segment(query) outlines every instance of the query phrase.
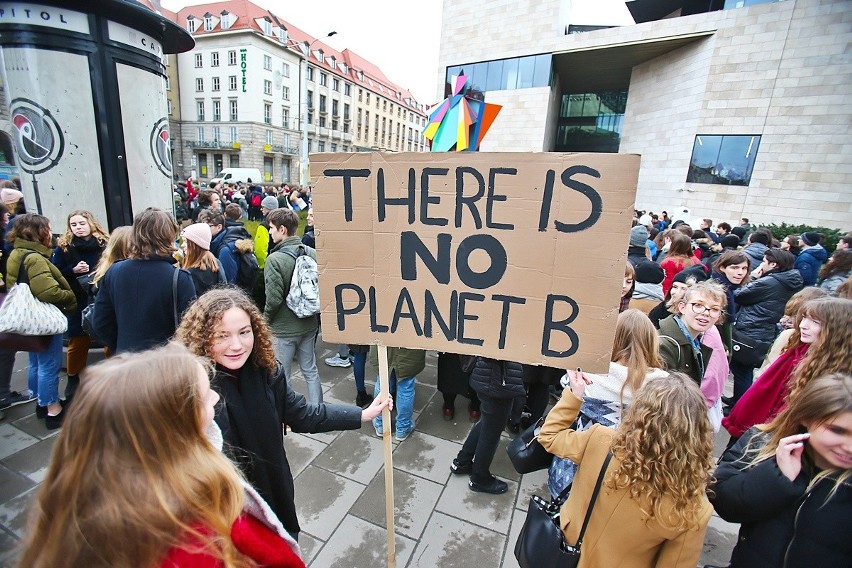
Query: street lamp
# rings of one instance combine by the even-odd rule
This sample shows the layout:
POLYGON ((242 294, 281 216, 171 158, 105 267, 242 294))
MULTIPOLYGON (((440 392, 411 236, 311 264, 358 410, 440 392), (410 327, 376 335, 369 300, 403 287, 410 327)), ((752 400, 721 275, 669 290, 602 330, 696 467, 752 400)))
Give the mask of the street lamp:
MULTIPOLYGON (((318 37, 308 44, 307 48, 305 53, 301 53, 300 67, 300 100, 303 107, 301 115, 301 130, 300 163, 299 182, 300 186, 304 187, 308 186, 309 181, 308 146, 308 112, 307 89, 307 66, 312 47, 319 39, 318 37)), ((335 31, 331 31, 324 37, 332 37, 338 33, 335 31)))

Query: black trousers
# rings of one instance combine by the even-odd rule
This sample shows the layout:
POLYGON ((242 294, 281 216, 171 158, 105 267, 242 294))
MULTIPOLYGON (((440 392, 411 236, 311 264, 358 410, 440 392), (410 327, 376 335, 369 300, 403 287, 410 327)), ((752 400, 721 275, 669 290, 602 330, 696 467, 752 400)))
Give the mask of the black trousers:
POLYGON ((479 393, 481 416, 480 420, 473 426, 457 456, 458 462, 462 464, 473 462, 471 478, 474 482, 485 483, 491 479, 490 467, 498 446, 501 434, 507 422, 512 406, 512 398, 495 398, 479 393))

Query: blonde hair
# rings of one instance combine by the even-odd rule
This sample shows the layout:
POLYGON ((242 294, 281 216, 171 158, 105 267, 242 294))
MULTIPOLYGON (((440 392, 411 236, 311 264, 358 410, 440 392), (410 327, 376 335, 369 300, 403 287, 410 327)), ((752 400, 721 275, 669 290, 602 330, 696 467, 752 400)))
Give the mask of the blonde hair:
POLYGON ((713 280, 708 280, 697 282, 689 286, 680 302, 687 305, 692 298, 699 294, 702 294, 711 298, 715 301, 719 303, 721 311, 717 323, 723 323, 725 318, 727 303, 727 295, 724 287, 720 283, 713 280))
POLYGON ((796 328, 788 344, 788 349, 792 345, 798 345, 800 338, 798 324, 804 316, 820 322, 821 328, 818 337, 809 347, 805 355, 792 372, 789 383, 790 391, 787 398, 788 404, 792 401, 811 379, 833 373, 852 374, 852 344, 849 340, 849 331, 852 327, 852 300, 830 297, 807 301, 800 312, 796 328))
POLYGON ((646 376, 651 368, 662 368, 662 362, 659 356, 659 340, 657 332, 649 318, 638 309, 628 309, 618 315, 614 341, 610 360, 627 367, 627 377, 620 391, 620 402, 623 407, 623 397, 625 389, 629 388, 635 394, 642 385, 646 376))
POLYGON ((175 339, 188 347, 190 351, 199 356, 212 358, 214 339, 213 329, 221 322, 223 314, 230 309, 237 308, 245 312, 249 317, 254 337, 254 345, 249 359, 259 368, 272 372, 277 366, 272 341, 272 334, 266 320, 251 299, 239 288, 214 288, 203 294, 187 309, 175 334, 175 339))
POLYGON ((186 253, 181 266, 185 269, 195 268, 203 270, 208 270, 218 274, 219 269, 219 265, 215 256, 208 250, 201 247, 189 239, 185 239, 186 253))
POLYGON ((85 369, 82 382, 53 451, 51 465, 35 502, 20 565, 28 568, 109 566, 131 568, 155 566, 172 546, 212 555, 229 567, 253 565, 235 547, 230 538, 231 526, 243 508, 244 492, 239 474, 231 462, 207 440, 204 431, 205 402, 201 400, 199 384, 199 359, 175 343, 144 353, 119 355, 85 369))
POLYGON ((74 210, 68 215, 66 223, 66 230, 63 235, 57 239, 57 244, 63 252, 67 252, 74 237, 73 233, 70 226, 70 221, 73 216, 81 216, 85 218, 89 225, 92 238, 93 236, 102 247, 109 241, 109 234, 95 219, 92 213, 86 210, 74 210))
POLYGON ((608 476, 606 484, 613 489, 626 488, 631 498, 639 502, 642 512, 673 531, 697 528, 705 496, 706 487, 711 480, 713 434, 704 398, 699 388, 691 379, 679 373, 671 373, 666 376, 646 382, 635 395, 633 402, 628 408, 612 442, 611 451, 621 464, 608 476))
MULTIPOLYGON (((802 387, 796 398, 790 400, 790 404, 769 424, 756 427, 769 435, 766 445, 757 448, 747 447, 746 454, 752 456, 750 466, 754 466, 761 462, 775 457, 776 451, 781 439, 802 432, 803 427, 813 428, 830 421, 841 414, 852 412, 852 376, 848 374, 835 373, 813 379, 802 387)), ((838 468, 831 468, 821 472, 811 480, 810 487, 823 478, 840 473, 835 481, 832 495, 841 484, 848 483, 852 474, 852 470, 848 469, 842 471, 838 468)))
POLYGON ((109 268, 116 262, 127 259, 130 253, 130 244, 132 236, 132 229, 128 226, 121 226, 113 230, 106 245, 105 249, 100 258, 94 273, 93 283, 97 284, 104 276, 109 268))

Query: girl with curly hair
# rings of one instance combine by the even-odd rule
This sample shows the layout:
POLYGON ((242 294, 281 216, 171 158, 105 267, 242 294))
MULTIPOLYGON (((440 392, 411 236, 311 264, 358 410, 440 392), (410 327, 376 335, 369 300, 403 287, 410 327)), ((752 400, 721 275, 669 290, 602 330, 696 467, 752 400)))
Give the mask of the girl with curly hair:
POLYGON ((77 302, 77 307, 73 314, 67 316, 68 321, 67 380, 65 391, 66 404, 71 401, 79 383, 79 374, 86 366, 91 340, 82 327, 82 312, 89 302, 91 278, 109 239, 107 231, 97 222, 92 213, 86 210, 75 210, 68 215, 66 230, 58 239, 51 261, 62 273, 75 295, 77 302))
POLYGON ((785 349, 775 362, 764 371, 760 378, 743 396, 732 409, 730 415, 723 419, 723 425, 732 436, 732 443, 752 426, 769 422, 791 402, 811 379, 832 373, 852 374, 852 344, 849 340, 849 331, 852 327, 852 300, 827 297, 808 301, 799 313, 797 326, 785 349))
POLYGON ((117 356, 87 369, 72 410, 55 445, 49 471, 38 493, 19 566, 30 568, 61 566, 72 568, 106 567, 117 568, 194 566, 241 567, 259 566, 304 567, 297 544, 284 530, 261 499, 247 487, 233 464, 213 444, 213 414, 218 395, 211 390, 207 372, 200 360, 181 346, 174 343, 150 352, 117 356))
POLYGON ((295 539, 300 530, 296 515, 293 478, 283 443, 284 426, 295 432, 314 433, 345 429, 356 429, 378 416, 385 407, 392 408, 392 399, 375 400, 366 410, 354 405, 309 404, 303 395, 291 389, 285 376, 285 370, 275 358, 272 334, 265 319, 252 300, 238 288, 214 288, 197 299, 185 313, 175 337, 195 354, 212 360, 216 366, 211 387, 221 395, 222 402, 217 406, 215 420, 223 434, 226 452, 242 470, 251 484, 269 504, 283 525, 295 539))
POLYGON ((579 464, 570 495, 560 512, 560 524, 567 542, 575 545, 597 477, 608 454, 612 454, 603 485, 592 513, 583 544, 579 567, 608 566, 694 568, 700 556, 705 532, 712 510, 705 493, 712 466, 713 437, 704 398, 698 386, 686 376, 674 373, 647 381, 638 391, 616 430, 597 424, 581 432, 570 428, 581 407, 588 380, 581 372, 569 371, 570 384, 544 423, 538 438, 544 448, 555 455, 568 458, 579 464))
POLYGON ((852 250, 846 249, 838 249, 832 255, 827 262, 822 268, 819 275, 819 287, 833 296, 838 296, 837 290, 840 285, 852 275, 852 250))
POLYGON ((848 374, 831 374, 810 380, 790 401, 790 405, 769 424, 751 428, 723 457, 715 473, 716 481, 710 492, 712 503, 719 515, 728 522, 741 523, 740 535, 731 558, 730 568, 768 568, 773 567, 802 568, 814 566, 852 566, 852 544, 843 526, 849 527, 852 509, 852 377, 848 374))

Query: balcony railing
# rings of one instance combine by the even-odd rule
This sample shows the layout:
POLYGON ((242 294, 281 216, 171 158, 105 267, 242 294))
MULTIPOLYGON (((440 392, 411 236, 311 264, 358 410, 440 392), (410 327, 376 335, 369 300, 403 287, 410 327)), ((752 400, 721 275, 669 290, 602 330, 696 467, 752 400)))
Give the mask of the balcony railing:
POLYGON ((267 153, 280 153, 293 155, 297 155, 299 152, 298 147, 286 146, 278 144, 267 144, 263 146, 263 151, 267 153))
POLYGON ((206 141, 198 141, 188 140, 184 142, 186 147, 200 149, 240 149, 240 142, 206 141))

